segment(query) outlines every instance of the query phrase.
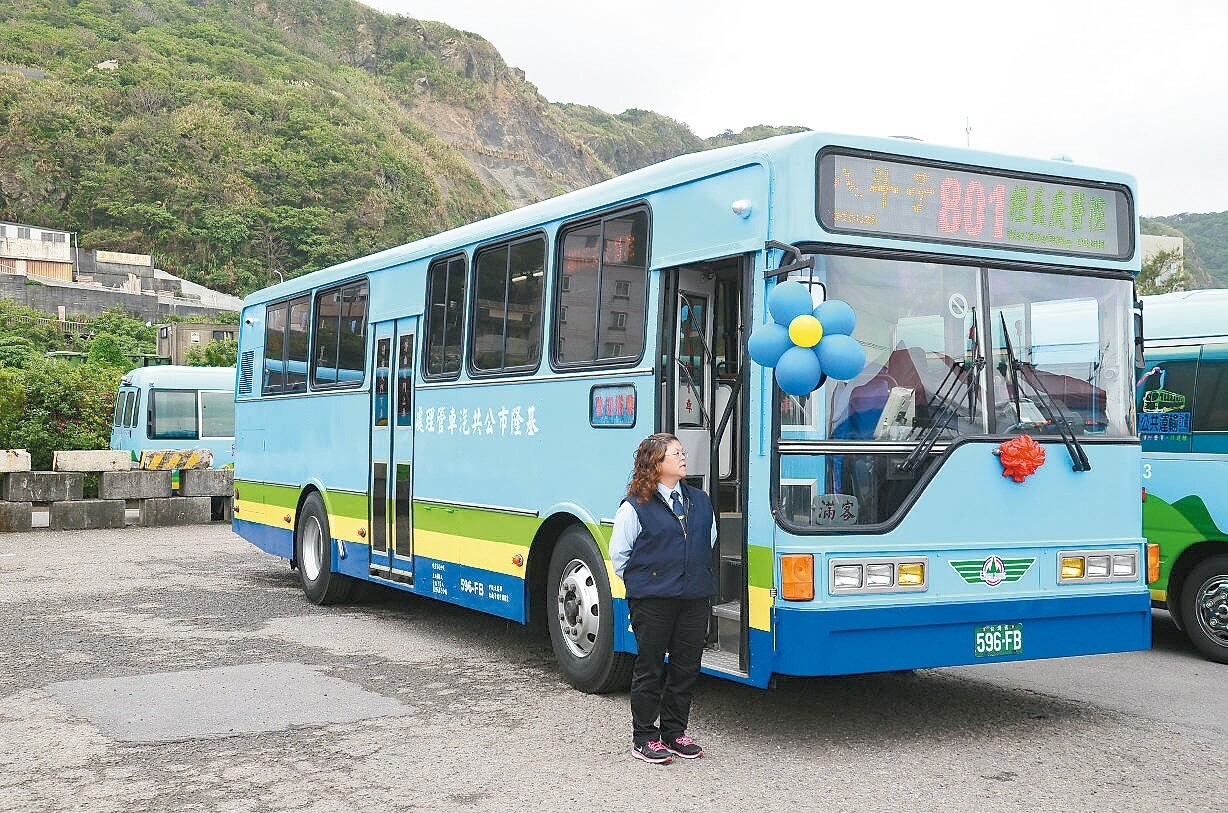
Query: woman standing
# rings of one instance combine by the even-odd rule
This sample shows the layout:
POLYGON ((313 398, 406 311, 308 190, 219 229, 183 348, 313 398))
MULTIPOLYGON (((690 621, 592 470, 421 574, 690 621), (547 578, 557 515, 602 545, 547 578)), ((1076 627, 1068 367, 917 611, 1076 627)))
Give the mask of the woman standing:
POLYGON ((626 495, 615 516, 610 553, 615 572, 624 582, 638 652, 632 678, 633 757, 652 763, 669 764, 675 755, 687 759, 702 757, 703 750, 686 732, 693 690, 698 677, 716 585, 711 568, 711 552, 717 533, 712 503, 704 491, 684 484, 688 466, 681 442, 670 433, 656 433, 644 439, 636 450, 632 475, 626 495))

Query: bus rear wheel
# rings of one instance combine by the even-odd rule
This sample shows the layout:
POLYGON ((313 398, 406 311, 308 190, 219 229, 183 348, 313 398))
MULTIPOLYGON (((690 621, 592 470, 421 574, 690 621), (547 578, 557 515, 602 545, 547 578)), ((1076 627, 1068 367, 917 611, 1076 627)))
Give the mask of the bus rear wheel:
POLYGON ((575 688, 588 693, 603 693, 625 688, 629 684, 634 657, 626 653, 614 653, 614 628, 611 593, 604 560, 587 531, 578 526, 571 526, 561 535, 551 555, 546 594, 547 624, 556 658, 568 682, 575 688))
POLYGON ((1194 567, 1187 576, 1182 587, 1180 614, 1186 634, 1197 648, 1209 659, 1221 663, 1228 663, 1228 555, 1216 555, 1208 558, 1194 567))
POLYGON ((295 555, 301 582, 304 592, 309 600, 318 605, 327 605, 346 601, 354 588, 354 580, 349 577, 333 572, 331 568, 332 543, 327 514, 320 493, 314 492, 307 497, 299 514, 295 537, 295 555))

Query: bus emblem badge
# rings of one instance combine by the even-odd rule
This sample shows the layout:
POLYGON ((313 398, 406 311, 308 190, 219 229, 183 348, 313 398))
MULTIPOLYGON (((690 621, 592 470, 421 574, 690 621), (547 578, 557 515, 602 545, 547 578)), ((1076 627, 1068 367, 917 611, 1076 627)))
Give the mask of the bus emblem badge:
POLYGON ((992 587, 998 585, 1005 579, 1006 573, 1005 567, 1003 561, 995 555, 986 559, 983 564, 981 570, 981 580, 987 585, 992 587))
POLYGON ((1035 562, 1035 557, 1011 558, 1004 559, 996 555, 991 555, 985 559, 951 560, 950 564, 967 584, 984 584, 990 587, 994 587, 1004 582, 1011 583, 1019 581, 1030 569, 1035 562))

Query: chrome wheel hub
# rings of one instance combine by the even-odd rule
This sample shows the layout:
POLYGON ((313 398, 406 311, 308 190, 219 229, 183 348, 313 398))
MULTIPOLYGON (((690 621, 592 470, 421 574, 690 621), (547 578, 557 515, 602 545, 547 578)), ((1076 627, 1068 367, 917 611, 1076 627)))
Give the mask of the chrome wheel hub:
POLYGON ((557 597, 557 619, 562 636, 573 655, 584 658, 594 649, 600 630, 600 618, 599 613, 600 597, 595 578, 587 565, 579 559, 573 559, 564 567, 559 581, 557 597))
POLYGON ((313 582, 318 579, 322 571, 324 559, 324 536, 322 528, 316 517, 310 516, 304 525, 301 552, 302 560, 299 565, 307 579, 313 582))
POLYGON ((1220 645, 1228 648, 1228 575, 1217 575, 1208 579, 1198 590, 1195 605, 1197 623, 1205 634, 1220 645))

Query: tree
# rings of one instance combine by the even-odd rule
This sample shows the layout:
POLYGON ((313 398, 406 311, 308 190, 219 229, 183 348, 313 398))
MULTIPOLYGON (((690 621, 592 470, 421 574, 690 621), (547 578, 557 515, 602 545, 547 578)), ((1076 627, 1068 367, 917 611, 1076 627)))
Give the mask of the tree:
POLYGON ((54 451, 102 449, 108 448, 116 391, 123 370, 107 366, 81 365, 76 366, 35 358, 25 370, 0 370, 0 448, 24 448, 30 452, 34 470, 49 470, 54 451))
POLYGON ((1173 249, 1156 252, 1145 260, 1137 280, 1137 287, 1140 294, 1157 294, 1188 290, 1192 283, 1191 275, 1184 269, 1181 251, 1173 249))
POLYGON ((203 347, 191 347, 185 357, 186 366, 200 366, 233 367, 237 364, 238 344, 236 340, 213 340, 203 347))
POLYGON ((87 357, 87 364, 128 370, 131 366, 131 361, 123 352, 116 337, 108 333, 101 333, 91 342, 87 357))
POLYGON ((36 354, 35 349, 32 342, 24 337, 12 335, 0 335, 0 367, 20 368, 26 366, 36 354))

